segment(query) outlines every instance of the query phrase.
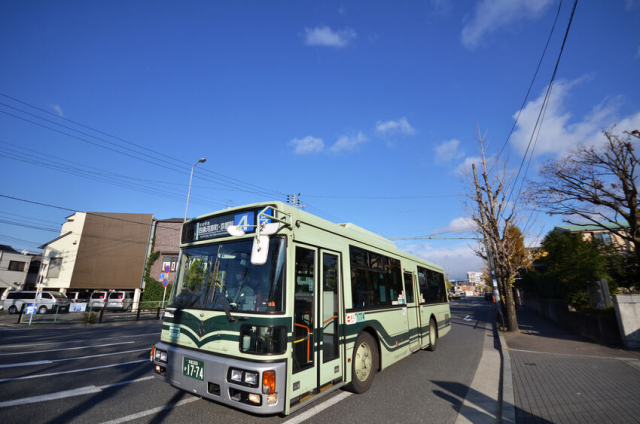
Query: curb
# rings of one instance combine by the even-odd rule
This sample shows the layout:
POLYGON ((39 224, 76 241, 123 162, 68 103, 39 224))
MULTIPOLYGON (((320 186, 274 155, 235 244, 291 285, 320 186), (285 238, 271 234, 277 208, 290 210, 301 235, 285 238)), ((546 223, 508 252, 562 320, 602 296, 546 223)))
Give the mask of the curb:
POLYGON ((516 423, 515 403, 512 368, 510 358, 505 339, 496 322, 496 329, 498 333, 500 344, 500 350, 502 358, 502 369, 501 406, 501 423, 516 423))

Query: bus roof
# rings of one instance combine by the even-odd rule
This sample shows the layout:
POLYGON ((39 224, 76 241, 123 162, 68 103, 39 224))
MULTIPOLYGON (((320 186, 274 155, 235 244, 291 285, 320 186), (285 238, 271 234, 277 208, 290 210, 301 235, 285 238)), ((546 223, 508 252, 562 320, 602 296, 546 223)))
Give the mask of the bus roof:
POLYGON ((424 262, 436 269, 443 270, 442 267, 424 259, 415 256, 398 248, 394 242, 382 236, 351 223, 343 223, 337 224, 282 202, 276 201, 268 201, 257 203, 244 205, 199 216, 191 220, 200 220, 223 213, 232 213, 236 211, 251 209, 260 209, 268 206, 272 206, 281 211, 291 215, 293 224, 299 221, 367 245, 383 250, 420 262, 424 262))

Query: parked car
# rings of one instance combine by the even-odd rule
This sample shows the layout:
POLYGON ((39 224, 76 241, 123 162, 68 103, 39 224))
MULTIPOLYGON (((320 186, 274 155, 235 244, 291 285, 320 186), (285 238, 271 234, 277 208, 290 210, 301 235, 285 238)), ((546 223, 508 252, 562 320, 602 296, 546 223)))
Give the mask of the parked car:
POLYGON ((493 301, 493 294, 489 292, 484 294, 484 299, 486 300, 493 301))
POLYGON ((37 303, 37 313, 42 314, 49 312, 69 312, 70 305, 70 301, 63 293, 52 291, 12 291, 8 293, 3 305, 3 309, 8 311, 11 315, 20 312, 24 304, 37 303))
POLYGON ((88 308, 92 310, 101 309, 105 307, 108 296, 108 291, 94 291, 91 295, 89 299, 89 303, 88 308))
POLYGON ((107 310, 118 311, 124 311, 131 312, 133 304, 133 292, 123 291, 114 291, 109 293, 106 308, 107 310))
POLYGON ((88 292, 80 291, 68 291, 66 294, 72 303, 89 303, 89 300, 90 296, 88 292))

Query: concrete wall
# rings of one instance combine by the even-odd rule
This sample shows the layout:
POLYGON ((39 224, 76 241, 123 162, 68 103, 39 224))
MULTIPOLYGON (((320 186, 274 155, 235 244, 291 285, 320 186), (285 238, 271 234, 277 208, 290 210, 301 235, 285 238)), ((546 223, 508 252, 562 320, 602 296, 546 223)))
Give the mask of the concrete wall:
POLYGON ((0 250, 0 297, 8 289, 18 290, 22 288, 26 280, 27 275, 32 257, 28 255, 24 255, 17 252, 6 251, 0 250), (24 271, 13 271, 8 269, 11 261, 24 263, 24 271))
POLYGON ((567 303, 563 300, 545 299, 537 298, 530 295, 525 296, 524 306, 555 323, 566 330, 576 333, 592 341, 603 344, 610 345, 621 345, 622 342, 618 328, 618 323, 615 316, 599 316, 576 312, 569 311, 567 303))
POLYGON ((43 278, 42 282, 44 287, 49 288, 67 290, 70 286, 81 237, 86 217, 86 213, 76 213, 67 217, 67 221, 62 226, 61 233, 61 237, 47 244, 44 250, 43 257, 43 278), (62 265, 58 277, 53 278, 48 276, 50 262, 52 258, 62 258, 62 265))
POLYGON ((640 294, 634 295, 618 295, 614 296, 614 305, 616 312, 616 316, 620 331, 620 336, 625 347, 637 349, 640 348, 640 294))

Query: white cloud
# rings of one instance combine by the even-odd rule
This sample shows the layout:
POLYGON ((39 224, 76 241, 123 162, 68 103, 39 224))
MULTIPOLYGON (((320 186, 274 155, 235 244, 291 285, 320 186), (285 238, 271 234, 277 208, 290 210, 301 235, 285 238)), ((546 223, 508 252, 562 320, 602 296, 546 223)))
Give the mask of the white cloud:
POLYGON ((411 126, 406 118, 403 117, 395 121, 388 121, 384 122, 378 121, 376 125, 375 131, 381 136, 396 135, 415 135, 415 129, 411 126))
POLYGON ((468 175, 471 175, 472 171, 472 164, 476 163, 476 167, 481 169, 482 163, 482 157, 467 157, 455 170, 454 172, 457 176, 464 177, 468 175))
POLYGON ((510 26, 526 19, 534 20, 540 17, 546 8, 554 2, 553 0, 481 0, 476 7, 474 16, 464 25, 461 36, 461 40, 464 46, 471 49, 477 47, 480 43, 485 35, 498 30, 502 28, 510 26))
POLYGON ((328 25, 311 29, 305 27, 305 44, 309 45, 318 46, 338 47, 339 48, 345 47, 350 43, 356 39, 357 35, 355 31, 348 27, 342 30, 333 31, 328 25))
POLYGON ((353 136, 344 136, 340 137, 334 145, 329 149, 333 152, 350 151, 356 150, 360 144, 367 142, 368 140, 365 135, 361 131, 357 135, 353 136))
POLYGON ((458 159, 464 156, 464 151, 459 150, 460 141, 456 139, 449 140, 451 141, 441 143, 440 145, 436 146, 436 160, 440 162, 441 161, 449 161, 453 160, 458 159))
POLYGON ((471 247, 465 243, 450 247, 436 246, 435 241, 428 244, 423 244, 406 249, 416 256, 420 257, 443 267, 446 273, 453 279, 466 279, 466 273, 471 271, 476 272, 482 271, 484 264, 483 260, 477 256, 471 247))
POLYGON ((313 136, 308 136, 302 139, 294 139, 289 142, 289 145, 294 147, 294 153, 298 155, 317 153, 322 152, 324 148, 324 144, 322 139, 311 137, 313 136))
MULTIPOLYGON (((638 114, 621 118, 617 116, 621 101, 621 96, 604 99, 600 104, 593 107, 590 113, 581 118, 575 119, 567 109, 566 104, 573 88, 585 80, 583 78, 573 81, 559 81, 554 84, 537 142, 535 146, 534 157, 546 153, 561 155, 570 148, 581 142, 591 144, 600 142, 602 136, 600 132, 619 121, 618 130, 622 131, 630 128, 634 125, 638 125, 638 114)), ((538 98, 528 103, 521 112, 516 129, 511 137, 511 144, 517 153, 524 155, 531 138, 545 95, 546 89, 538 98)), ((532 143, 536 142, 534 137, 532 143)))
POLYGON ((57 105, 50 105, 50 106, 60 117, 64 117, 64 113, 62 109, 59 105, 55 104, 57 105))
POLYGON ((436 234, 455 233, 466 232, 470 232, 474 231, 475 226, 474 222, 470 219, 465 217, 459 217, 452 220, 445 228, 439 229, 434 232, 436 234))

